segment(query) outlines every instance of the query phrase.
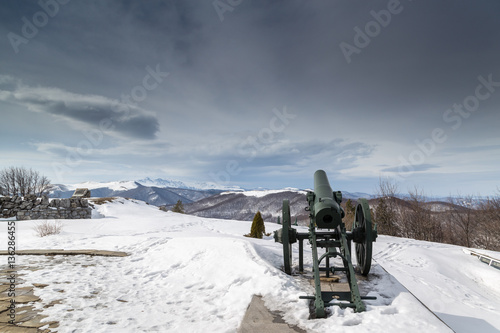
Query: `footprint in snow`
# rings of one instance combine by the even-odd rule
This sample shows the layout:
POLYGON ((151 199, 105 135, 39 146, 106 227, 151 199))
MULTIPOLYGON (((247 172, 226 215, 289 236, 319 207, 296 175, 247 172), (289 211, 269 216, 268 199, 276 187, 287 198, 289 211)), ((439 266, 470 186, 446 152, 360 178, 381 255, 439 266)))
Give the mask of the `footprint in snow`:
POLYGON ((358 325, 362 323, 362 320, 359 318, 354 318, 347 320, 344 323, 343 321, 343 326, 354 326, 358 325))
POLYGON ((388 315, 393 315, 399 313, 398 309, 393 307, 391 307, 386 309, 385 309, 381 311, 381 314, 388 315))

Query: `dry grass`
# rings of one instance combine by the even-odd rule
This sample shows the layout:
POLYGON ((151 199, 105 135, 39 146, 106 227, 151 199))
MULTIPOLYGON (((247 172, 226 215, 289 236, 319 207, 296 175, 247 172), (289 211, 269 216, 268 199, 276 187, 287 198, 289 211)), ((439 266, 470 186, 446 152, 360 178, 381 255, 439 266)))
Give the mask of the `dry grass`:
POLYGON ((50 222, 48 221, 43 221, 45 222, 37 223, 33 228, 34 230, 39 237, 43 237, 45 236, 59 234, 62 230, 63 224, 59 221, 50 222))
POLYGON ((94 204, 101 205, 110 202, 112 202, 117 198, 115 197, 105 197, 101 198, 94 198, 89 201, 93 202, 94 204))

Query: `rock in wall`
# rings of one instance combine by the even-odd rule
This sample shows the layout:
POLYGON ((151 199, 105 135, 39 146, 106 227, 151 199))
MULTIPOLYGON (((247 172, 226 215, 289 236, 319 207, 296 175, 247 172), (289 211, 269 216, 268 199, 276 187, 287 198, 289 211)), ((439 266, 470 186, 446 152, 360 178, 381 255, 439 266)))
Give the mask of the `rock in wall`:
POLYGON ((18 196, 8 197, 0 197, 0 218, 6 218, 15 217, 19 220, 42 219, 90 219, 92 210, 87 200, 81 198, 59 199, 53 199, 49 202, 48 196, 42 196, 40 199, 33 195, 29 195, 23 198, 18 196))

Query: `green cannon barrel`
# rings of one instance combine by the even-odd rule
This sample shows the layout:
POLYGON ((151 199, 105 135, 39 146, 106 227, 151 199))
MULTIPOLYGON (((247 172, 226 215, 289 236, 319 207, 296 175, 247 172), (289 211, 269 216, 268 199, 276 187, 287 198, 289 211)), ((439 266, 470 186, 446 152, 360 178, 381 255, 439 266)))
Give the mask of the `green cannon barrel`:
POLYGON ((321 170, 317 170, 314 175, 314 215, 316 226, 319 228, 333 229, 340 225, 342 221, 341 213, 341 209, 339 205, 336 201, 325 171, 321 170))

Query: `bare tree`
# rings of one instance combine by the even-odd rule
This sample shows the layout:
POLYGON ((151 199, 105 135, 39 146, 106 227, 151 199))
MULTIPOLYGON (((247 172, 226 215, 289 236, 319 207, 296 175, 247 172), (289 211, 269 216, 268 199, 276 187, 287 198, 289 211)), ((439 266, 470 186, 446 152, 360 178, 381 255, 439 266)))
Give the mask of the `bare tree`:
POLYGON ((449 201, 452 205, 451 209, 448 212, 450 225, 452 232, 457 233, 458 237, 454 237, 454 243, 458 245, 469 247, 478 246, 474 241, 475 237, 478 233, 478 227, 480 223, 479 219, 478 212, 475 208, 477 207, 477 199, 470 195, 464 197, 460 196, 454 198, 450 196, 449 201))
POLYGON ((478 231, 478 240, 479 246, 491 250, 500 251, 500 192, 497 196, 489 198, 481 202, 479 207, 480 227, 478 231))
POLYGON ((398 193, 398 184, 387 178, 385 179, 379 178, 379 186, 377 190, 379 198, 375 211, 374 222, 377 223, 377 228, 379 233, 392 236, 401 236, 400 229, 397 222, 399 213, 399 210, 396 197, 398 193))
POLYGON ((0 171, 0 189, 2 195, 11 196, 24 196, 32 194, 40 196, 49 191, 52 186, 48 178, 42 175, 38 172, 31 169, 27 169, 23 167, 10 167, 0 171))
POLYGON ((14 169, 12 166, 11 168, 5 169, 0 172, 0 187, 2 191, 1 195, 10 195, 10 193, 17 193, 17 185, 16 185, 14 169))
POLYGON ((343 220, 345 224, 347 230, 351 230, 352 229, 352 225, 355 217, 355 204, 353 204, 352 200, 348 199, 345 204, 344 210, 345 212, 345 216, 343 220))
POLYGON ((401 217, 403 237, 435 242, 442 242, 443 238, 443 230, 441 222, 432 214, 431 210, 424 206, 427 200, 422 190, 416 188, 412 191, 409 191, 409 198, 405 201, 407 207, 402 208, 401 217))

